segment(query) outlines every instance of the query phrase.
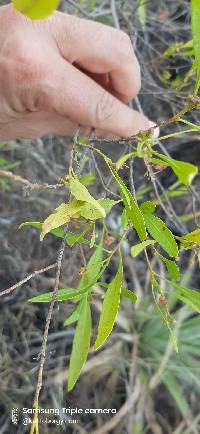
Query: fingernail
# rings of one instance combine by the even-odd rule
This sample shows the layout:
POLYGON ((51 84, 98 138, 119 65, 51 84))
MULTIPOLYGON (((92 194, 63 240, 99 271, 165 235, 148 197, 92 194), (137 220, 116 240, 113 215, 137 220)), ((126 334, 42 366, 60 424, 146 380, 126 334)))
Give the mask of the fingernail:
POLYGON ((156 127, 156 123, 155 122, 149 121, 149 128, 153 129, 152 130, 152 136, 155 140, 156 139, 159 137, 160 131, 159 127, 156 127))

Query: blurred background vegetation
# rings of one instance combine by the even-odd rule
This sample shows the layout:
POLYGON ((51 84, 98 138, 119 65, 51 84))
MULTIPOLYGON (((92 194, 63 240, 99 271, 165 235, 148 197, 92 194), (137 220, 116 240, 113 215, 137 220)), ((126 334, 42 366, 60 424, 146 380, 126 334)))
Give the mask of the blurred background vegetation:
MULTIPOLYGON (((130 255, 130 246, 134 241, 133 236, 123 247, 126 285, 137 293, 139 300, 134 307, 129 300, 124 301, 114 330, 106 345, 97 353, 90 352, 88 361, 74 390, 68 394, 66 389, 67 369, 75 326, 64 328, 63 323, 73 307, 70 302, 59 304, 54 311, 48 342, 48 348, 40 406, 46 408, 78 407, 83 408, 116 408, 118 413, 112 416, 104 414, 79 416, 79 425, 50 426, 43 424, 41 434, 65 432, 69 433, 162 434, 198 434, 200 430, 199 400, 200 396, 200 330, 198 317, 188 307, 169 299, 169 305, 176 321, 175 328, 179 344, 179 354, 175 353, 171 345, 168 332, 162 323, 151 297, 149 277, 142 255, 134 259, 130 255)), ((142 70, 142 88, 138 99, 133 102, 133 106, 144 110, 146 115, 155 121, 164 120, 182 108, 193 87, 193 78, 183 86, 183 80, 191 65, 191 57, 182 52, 177 56, 162 57, 165 50, 174 43, 186 42, 191 39, 189 2, 185 0, 156 0, 143 2, 134 0, 63 0, 60 7, 62 11, 123 29, 131 36, 142 70)), ((27 304, 27 299, 42 292, 51 290, 54 283, 54 272, 50 271, 37 277, 1 300, 0 335, 0 434, 9 433, 23 434, 28 432, 27 427, 22 425, 14 426, 11 421, 11 408, 31 407, 36 384, 38 361, 48 306, 44 304, 35 305, 27 304)), ((31 228, 17 229, 20 223, 27 220, 42 221, 64 196, 64 191, 38 191, 0 177, 0 288, 5 289, 33 271, 55 262, 60 240, 48 235, 43 243, 39 242, 38 230, 31 228)), ((54 184, 66 174, 72 141, 64 138, 47 137, 39 140, 26 140, 0 144, 0 168, 10 170, 34 182, 54 184)), ((185 189, 176 188, 168 190, 175 180, 171 172, 157 174, 159 181, 170 195, 172 205, 188 229, 192 231, 198 223, 199 207, 199 176, 195 180, 195 196, 185 189)), ((194 134, 171 139, 165 142, 166 150, 175 158, 199 165, 200 159, 199 147, 200 137, 194 134)), ((76 286, 78 272, 83 265, 82 251, 76 246, 65 251, 60 287, 76 286)), ((200 284, 198 266, 191 255, 185 253, 181 258, 182 284, 199 289, 200 284)), ((88 152, 79 156, 85 174, 95 174, 95 181, 92 188, 96 194, 101 195, 102 186, 96 170, 97 163, 106 183, 109 177, 101 163, 92 159, 88 152)), ((133 167, 136 190, 139 197, 155 198, 153 187, 147 177, 141 164, 137 163, 133 167)), ((100 145, 108 155, 116 160, 125 150, 116 143, 100 145)), ((120 217, 116 206, 109 216, 110 231, 120 231, 120 217)), ((101 306, 101 302, 93 301, 93 319, 95 324, 101 306)), ((163 134, 181 128, 177 125, 161 129, 163 134)), ((110 280, 116 268, 114 261, 105 279, 110 280)), ((191 114, 190 120, 199 123, 199 115, 197 111, 191 114)), ((158 260, 156 265, 163 276, 162 263, 158 260)), ((88 256, 88 248, 84 246, 84 254, 88 256)), ((173 223, 169 218, 167 224, 173 227, 173 223)), ((125 169, 124 178, 128 181, 125 169)), ((0 4, 9 3, 1 0, 0 4)))

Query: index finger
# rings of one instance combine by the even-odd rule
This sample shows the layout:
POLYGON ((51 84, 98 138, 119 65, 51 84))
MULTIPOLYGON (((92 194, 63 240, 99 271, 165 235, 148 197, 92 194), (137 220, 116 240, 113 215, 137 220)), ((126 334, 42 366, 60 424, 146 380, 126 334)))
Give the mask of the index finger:
POLYGON ((58 12, 54 16, 54 20, 51 29, 56 39, 58 48, 62 56, 71 63, 75 63, 79 65, 89 72, 98 74, 109 73, 110 83, 113 89, 119 96, 122 100, 127 102, 137 95, 139 91, 141 83, 140 72, 140 68, 132 46, 131 41, 127 34, 124 32, 102 24, 58 12))

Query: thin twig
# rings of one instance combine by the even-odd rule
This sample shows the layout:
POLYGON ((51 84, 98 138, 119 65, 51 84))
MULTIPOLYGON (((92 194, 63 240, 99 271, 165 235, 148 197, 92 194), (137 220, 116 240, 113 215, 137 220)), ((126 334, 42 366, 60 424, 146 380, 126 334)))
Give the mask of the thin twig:
POLYGON ((6 295, 10 294, 13 291, 27 282, 32 278, 39 274, 41 274, 47 271, 56 267, 56 263, 53 264, 39 270, 37 270, 32 273, 28 276, 12 286, 0 292, 0 297, 6 295))
POLYGON ((55 184, 51 185, 47 183, 40 184, 36 183, 32 183, 28 180, 20 176, 15 174, 10 171, 0 170, 0 176, 5 177, 11 180, 12 181, 20 183, 27 187, 28 187, 32 190, 43 190, 48 189, 55 190, 59 189, 66 188, 66 186, 62 184, 55 184))

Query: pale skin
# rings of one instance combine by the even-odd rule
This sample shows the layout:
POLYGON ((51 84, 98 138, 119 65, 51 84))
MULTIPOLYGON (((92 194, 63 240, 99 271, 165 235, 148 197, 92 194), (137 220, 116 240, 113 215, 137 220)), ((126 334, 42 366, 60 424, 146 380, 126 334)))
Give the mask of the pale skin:
POLYGON ((11 5, 0 7, 0 140, 28 139, 37 138, 47 135, 53 135, 74 136, 79 125, 82 133, 87 133, 94 127, 99 135, 109 135, 126 138, 152 126, 147 117, 129 108, 127 104, 138 94, 141 85, 140 68, 132 47, 129 37, 123 32, 98 23, 57 12, 45 20, 32 21, 15 11, 11 5))

